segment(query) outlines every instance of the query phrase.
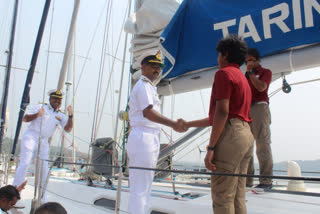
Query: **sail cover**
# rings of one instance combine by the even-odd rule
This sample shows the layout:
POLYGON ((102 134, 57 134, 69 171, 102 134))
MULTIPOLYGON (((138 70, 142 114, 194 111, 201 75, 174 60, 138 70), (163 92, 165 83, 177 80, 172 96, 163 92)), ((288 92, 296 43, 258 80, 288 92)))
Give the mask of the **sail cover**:
POLYGON ((242 36, 250 47, 254 47, 258 49, 262 57, 276 53, 293 47, 320 42, 320 0, 249 0, 245 1, 227 0, 185 0, 182 3, 161 36, 162 53, 166 56, 163 76, 167 79, 173 78, 189 72, 217 66, 217 53, 215 49, 218 41, 228 34, 237 34, 242 36))

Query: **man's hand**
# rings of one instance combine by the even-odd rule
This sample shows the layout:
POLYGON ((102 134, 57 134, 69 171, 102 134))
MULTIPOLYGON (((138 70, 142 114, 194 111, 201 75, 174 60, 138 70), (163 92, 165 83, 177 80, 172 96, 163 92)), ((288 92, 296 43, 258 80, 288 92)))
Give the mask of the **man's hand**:
POLYGON ((178 132, 184 132, 188 130, 187 123, 186 121, 181 118, 176 121, 174 126, 173 129, 178 132))
POLYGON ((19 191, 17 192, 21 192, 24 188, 25 190, 26 183, 27 185, 27 180, 25 181, 19 186, 15 188, 19 191))
POLYGON ((208 150, 206 156, 204 160, 205 166, 208 170, 214 171, 216 170, 216 166, 212 163, 214 156, 214 152, 213 150, 209 150, 209 152, 208 150))
POLYGON ((72 105, 68 106, 67 110, 68 112, 69 117, 70 116, 74 115, 72 113, 72 106, 70 106, 72 105))
POLYGON ((247 67, 247 71, 246 69, 247 72, 252 70, 253 69, 255 65, 255 61, 251 60, 247 61, 247 65, 246 63, 247 67))
POLYGON ((43 116, 45 114, 45 110, 42 106, 37 114, 37 118, 43 116))
POLYGON ((73 122, 72 115, 73 117, 72 111, 72 107, 71 105, 67 107, 67 109, 69 117, 67 121, 67 123, 64 128, 65 131, 67 132, 71 132, 73 126, 73 122))

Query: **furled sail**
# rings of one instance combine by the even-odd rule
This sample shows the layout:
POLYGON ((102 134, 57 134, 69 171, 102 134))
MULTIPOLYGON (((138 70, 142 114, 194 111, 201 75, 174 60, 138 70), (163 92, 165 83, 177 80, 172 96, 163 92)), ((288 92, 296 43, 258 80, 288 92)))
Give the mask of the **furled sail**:
POLYGON ((132 69, 137 72, 140 68, 140 63, 144 57, 148 55, 153 54, 153 55, 159 51, 160 40, 159 39, 162 32, 167 25, 174 14, 179 5, 175 0, 145 0, 139 9, 135 13, 130 16, 126 22, 125 27, 125 31, 134 35, 135 35, 131 42, 131 46, 130 51, 133 56, 133 60, 132 69))

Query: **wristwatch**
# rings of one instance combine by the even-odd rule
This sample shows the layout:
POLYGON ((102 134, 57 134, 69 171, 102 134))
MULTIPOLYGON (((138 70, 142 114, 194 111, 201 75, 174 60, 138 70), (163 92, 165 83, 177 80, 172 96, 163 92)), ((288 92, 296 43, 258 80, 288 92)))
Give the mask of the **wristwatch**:
POLYGON ((208 144, 206 148, 207 152, 210 151, 214 151, 216 147, 216 145, 212 147, 211 148, 208 144))

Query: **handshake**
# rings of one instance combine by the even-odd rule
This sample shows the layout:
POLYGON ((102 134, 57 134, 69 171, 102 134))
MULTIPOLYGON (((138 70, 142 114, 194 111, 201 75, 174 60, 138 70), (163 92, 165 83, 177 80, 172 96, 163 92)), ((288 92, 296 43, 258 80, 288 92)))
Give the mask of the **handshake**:
POLYGON ((173 131, 180 132, 186 132, 189 128, 188 122, 181 118, 179 119, 176 121, 175 121, 173 126, 171 127, 175 130, 173 131))

